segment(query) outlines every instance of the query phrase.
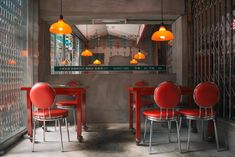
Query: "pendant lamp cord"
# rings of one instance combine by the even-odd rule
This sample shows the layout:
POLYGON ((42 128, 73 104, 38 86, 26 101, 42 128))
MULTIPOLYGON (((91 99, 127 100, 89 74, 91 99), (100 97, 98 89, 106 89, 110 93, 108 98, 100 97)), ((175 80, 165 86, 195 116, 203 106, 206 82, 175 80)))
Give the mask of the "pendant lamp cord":
POLYGON ((96 29, 97 41, 97 48, 98 50, 99 42, 99 37, 96 29))
POLYGON ((60 5, 60 19, 63 19, 62 10, 62 0, 59 2, 61 2, 60 5))
POLYGON ((163 26, 163 1, 161 0, 161 14, 162 24, 163 26))
POLYGON ((87 39, 86 44, 86 48, 88 48, 88 25, 86 25, 86 41, 87 39))

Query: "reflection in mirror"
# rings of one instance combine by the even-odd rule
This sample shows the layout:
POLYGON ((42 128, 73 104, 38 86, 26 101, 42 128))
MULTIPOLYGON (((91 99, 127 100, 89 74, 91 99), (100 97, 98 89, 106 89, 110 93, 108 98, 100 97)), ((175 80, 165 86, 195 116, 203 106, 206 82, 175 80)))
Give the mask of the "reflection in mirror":
MULTIPOLYGON (((72 74, 91 73, 91 71, 55 71, 54 68, 60 66, 128 66, 149 66, 166 65, 166 53, 171 46, 166 42, 157 43, 151 40, 151 34, 160 27, 158 25, 148 24, 90 24, 88 25, 76 25, 77 33, 69 35, 59 35, 51 34, 51 74, 72 74), (86 49, 92 52, 92 55, 82 55, 86 49)), ((96 71, 95 73, 110 73, 108 72, 101 72, 96 71)))

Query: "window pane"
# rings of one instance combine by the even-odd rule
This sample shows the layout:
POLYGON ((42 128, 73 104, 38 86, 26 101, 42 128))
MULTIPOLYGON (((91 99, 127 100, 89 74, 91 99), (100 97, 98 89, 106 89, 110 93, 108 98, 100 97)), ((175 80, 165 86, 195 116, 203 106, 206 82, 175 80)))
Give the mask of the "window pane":
POLYGON ((28 52, 26 48, 27 44, 27 11, 26 0, 5 0, 0 2, 0 144, 12 136, 26 128, 26 105, 24 93, 20 91, 21 86, 23 86, 26 82, 27 62, 28 52))

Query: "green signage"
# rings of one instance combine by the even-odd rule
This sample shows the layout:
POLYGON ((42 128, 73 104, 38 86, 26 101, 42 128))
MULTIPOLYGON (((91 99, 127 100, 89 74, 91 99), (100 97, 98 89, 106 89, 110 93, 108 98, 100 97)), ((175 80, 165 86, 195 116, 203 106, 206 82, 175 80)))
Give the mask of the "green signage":
POLYGON ((146 71, 164 71, 166 70, 166 66, 164 65, 160 65, 158 66, 55 66, 54 69, 56 71, 133 71, 137 70, 146 71))

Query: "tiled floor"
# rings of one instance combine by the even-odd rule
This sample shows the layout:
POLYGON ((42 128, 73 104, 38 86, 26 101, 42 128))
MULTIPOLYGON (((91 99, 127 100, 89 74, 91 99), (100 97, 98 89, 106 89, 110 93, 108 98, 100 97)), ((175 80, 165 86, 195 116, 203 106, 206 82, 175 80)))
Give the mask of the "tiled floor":
MULTIPOLYGON (((59 131, 54 131, 53 127, 48 128, 49 132, 46 133, 46 142, 40 142, 35 145, 35 152, 31 152, 32 146, 29 140, 25 138, 8 151, 5 156, 10 157, 60 157, 64 156, 69 157, 103 157, 107 156, 122 157, 138 157, 147 156, 170 157, 230 157, 234 156, 229 151, 217 152, 216 147, 214 143, 210 143, 203 141, 199 138, 198 134, 192 134, 191 143, 190 147, 191 151, 186 153, 185 151, 186 145, 186 130, 184 127, 181 132, 182 147, 183 153, 180 154, 178 151, 178 147, 176 142, 168 143, 168 134, 161 131, 167 131, 167 129, 157 124, 158 129, 154 133, 154 139, 153 154, 149 155, 149 151, 148 144, 142 144, 139 146, 135 146, 135 137, 129 130, 127 124, 89 124, 89 132, 83 132, 84 142, 82 143, 77 142, 74 127, 70 127, 70 132, 71 142, 67 142, 67 136, 65 127, 63 127, 64 152, 60 152, 59 131)), ((36 137, 37 141, 42 141, 42 129, 38 127, 36 137)), ((172 132, 172 141, 176 141, 176 134, 172 132)))

